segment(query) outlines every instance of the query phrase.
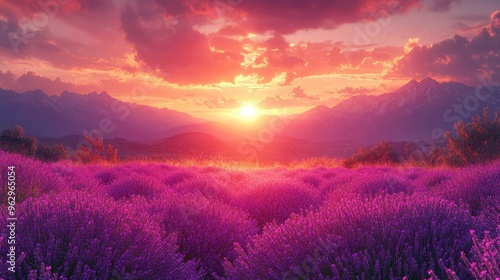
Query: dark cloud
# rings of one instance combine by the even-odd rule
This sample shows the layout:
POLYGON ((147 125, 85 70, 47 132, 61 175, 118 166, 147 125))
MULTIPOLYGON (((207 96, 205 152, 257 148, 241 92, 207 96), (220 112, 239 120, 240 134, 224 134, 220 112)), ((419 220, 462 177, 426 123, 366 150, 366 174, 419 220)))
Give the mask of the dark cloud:
POLYGON ((497 10, 491 14, 491 23, 490 28, 493 34, 497 35, 495 36, 500 36, 500 10, 497 10))
POLYGON ((478 84, 481 77, 485 78, 493 76, 498 76, 500 72, 500 34, 495 28, 500 22, 500 12, 494 12, 491 17, 492 21, 490 26, 483 28, 481 32, 469 40, 463 36, 455 35, 453 39, 448 39, 432 45, 416 46, 408 53, 401 58, 393 67, 388 76, 411 78, 424 78, 429 76, 459 81, 474 85, 478 84))
POLYGON ((15 7, 24 14, 37 13, 43 12, 52 14, 53 13, 91 13, 100 10, 104 10, 116 7, 112 1, 90 0, 40 0, 25 0, 21 1, 13 0, 5 0, 10 6, 15 7))
POLYGON ((0 48, 3 54, 11 56, 26 56, 27 41, 39 37, 39 31, 27 22, 23 23, 19 21, 18 17, 14 11, 0 4, 0 48))
POLYGON ((5 72, 0 71, 0 87, 4 88, 5 89, 12 89, 12 87, 16 84, 16 80, 17 78, 12 72, 8 71, 4 73, 5 72))
POLYGON ((268 1, 266 0, 254 0, 252 1, 244 1, 236 7, 237 11, 242 14, 245 19, 241 24, 255 32, 260 33, 268 31, 275 31, 281 34, 289 34, 299 30, 315 28, 323 28, 330 29, 338 26, 342 24, 356 22, 364 20, 372 20, 390 15, 404 12, 410 8, 418 5, 419 0, 402 0, 398 1, 386 0, 377 1, 363 0, 346 1, 338 0, 317 0, 313 1, 293 0, 268 1))
POLYGON ((423 6, 430 10, 442 12, 448 10, 453 2, 457 2, 459 0, 382 0, 378 1, 368 0, 355 0, 351 1, 337 0, 315 0, 311 1, 295 0, 278 0, 274 1, 260 0, 244 1, 238 0, 224 1, 202 0, 148 0, 144 1, 136 1, 137 8, 151 7, 153 2, 158 7, 157 12, 165 14, 172 17, 187 16, 199 23, 206 22, 217 17, 224 17, 230 22, 232 27, 242 28, 247 32, 261 33, 272 31, 282 34, 289 34, 299 30, 318 28, 325 28, 330 29, 346 23, 350 23, 368 20, 373 20, 395 14, 403 13, 413 7, 423 6))
POLYGON ((429 10, 437 12, 443 12, 449 10, 452 4, 454 3, 458 3, 460 1, 456 0, 424 0, 423 3, 425 7, 429 10))

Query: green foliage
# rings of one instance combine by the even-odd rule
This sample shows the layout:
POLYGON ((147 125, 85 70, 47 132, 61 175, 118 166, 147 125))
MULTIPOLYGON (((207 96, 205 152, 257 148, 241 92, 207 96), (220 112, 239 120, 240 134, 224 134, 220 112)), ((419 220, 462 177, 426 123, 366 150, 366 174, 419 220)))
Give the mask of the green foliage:
POLYGON ((379 164, 386 165, 395 165, 401 163, 401 157, 388 142, 384 141, 379 144, 374 146, 369 149, 364 148, 360 148, 358 153, 344 160, 343 165, 348 168, 350 168, 361 165, 375 165, 379 164))
POLYGON ((34 156, 36 149, 37 139, 33 137, 25 136, 25 130, 21 126, 17 125, 14 129, 4 129, 0 134, 0 149, 9 152, 23 155, 24 156, 34 156))
POLYGON ((92 163, 96 163, 107 162, 112 163, 117 162, 117 150, 111 144, 105 145, 103 139, 99 137, 99 136, 95 130, 90 134, 85 132, 84 136, 86 143, 85 145, 80 145, 75 152, 77 161, 79 161, 85 164, 92 163))

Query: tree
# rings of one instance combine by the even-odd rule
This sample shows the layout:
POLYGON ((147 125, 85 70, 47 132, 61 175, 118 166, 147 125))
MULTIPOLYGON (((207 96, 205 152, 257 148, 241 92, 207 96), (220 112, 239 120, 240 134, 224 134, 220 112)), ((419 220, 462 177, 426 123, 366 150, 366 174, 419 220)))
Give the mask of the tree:
POLYGON ((448 144, 447 148, 448 154, 447 160, 451 165, 458 166, 462 166, 470 164, 478 164, 490 162, 500 158, 500 119, 497 111, 491 121, 490 116, 488 112, 488 108, 484 108, 484 119, 480 115, 473 117, 471 122, 467 123, 461 122, 455 123, 454 127, 456 131, 456 136, 453 136, 451 132, 446 133, 448 144))
POLYGON ((0 134, 0 149, 8 152, 20 154, 24 156, 34 156, 36 149, 37 139, 33 137, 25 136, 25 130, 21 126, 17 125, 16 127, 12 129, 8 128, 3 130, 0 134))
POLYGON ((99 137, 99 136, 95 130, 90 134, 85 131, 84 136, 86 144, 79 146, 75 152, 77 160, 85 164, 90 163, 110 162, 111 163, 117 161, 117 150, 111 144, 105 145, 103 139, 99 137))

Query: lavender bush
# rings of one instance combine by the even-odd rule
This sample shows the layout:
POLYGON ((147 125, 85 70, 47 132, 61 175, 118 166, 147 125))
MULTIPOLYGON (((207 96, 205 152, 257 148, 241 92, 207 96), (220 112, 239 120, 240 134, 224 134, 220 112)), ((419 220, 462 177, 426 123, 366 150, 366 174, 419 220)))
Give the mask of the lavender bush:
POLYGON ((457 203, 464 203, 470 210, 473 215, 478 215, 484 208, 484 201, 486 198, 500 195, 500 169, 498 165, 490 165, 492 166, 480 167, 474 167, 462 168, 450 182, 441 188, 439 195, 444 197, 457 203))
POLYGON ((476 279, 491 280, 500 279, 500 237, 493 238, 487 233, 482 241, 479 241, 473 230, 471 233, 474 243, 473 252, 473 256, 472 261, 465 256, 463 256, 464 261, 469 269, 472 273, 476 279))
POLYGON ((2 186, 0 190, 1 204, 5 204, 7 199, 7 193, 8 189, 3 186, 7 186, 7 172, 9 166, 15 166, 16 180, 16 202, 19 203, 30 197, 35 197, 49 193, 62 191, 66 185, 61 181, 59 176, 55 173, 49 164, 45 164, 16 154, 10 154, 0 150, 0 182, 2 186))
POLYGON ((63 185, 70 189, 75 190, 91 193, 100 191, 101 187, 101 182, 92 175, 98 170, 99 166, 75 166, 70 164, 57 162, 51 165, 51 170, 55 173, 55 177, 59 178, 63 185))
POLYGON ((420 196, 397 195, 377 198, 371 201, 353 200, 345 201, 332 207, 324 206, 319 212, 311 212, 305 216, 295 216, 280 226, 269 227, 261 236, 256 236, 250 245, 238 249, 239 257, 232 263, 226 261, 227 279, 389 279, 407 277, 411 279, 421 279, 426 276, 429 269, 433 269, 441 278, 445 275, 437 263, 441 260, 445 266, 454 268, 462 279, 471 279, 470 275, 460 262, 461 252, 468 252, 473 243, 467 232, 471 229, 484 227, 467 213, 468 212, 445 200, 420 196))
POLYGON ((165 188, 160 181, 148 176, 142 175, 137 175, 133 176, 128 176, 117 179, 112 183, 105 187, 107 194, 117 200, 125 198, 130 198, 131 196, 138 195, 145 196, 150 198, 159 195, 165 188))
POLYGON ((252 218, 256 219, 261 227, 270 222, 274 221, 281 223, 290 217, 291 213, 298 213, 311 207, 317 207, 322 201, 319 191, 306 184, 283 178, 277 179, 259 178, 251 183, 247 188, 234 193, 233 204, 242 208, 250 213, 252 218))
MULTIPOLYGON (((202 276, 195 272, 195 263, 182 261, 183 256, 177 253, 176 238, 172 235, 161 239, 161 230, 145 215, 139 215, 130 204, 119 204, 107 199, 76 192, 55 196, 49 196, 34 200, 27 200, 18 208, 17 233, 18 250, 24 254, 16 273, 17 279, 25 279, 29 276, 47 277, 48 270, 56 276, 66 279, 110 279, 113 275, 119 279, 198 279, 202 276)), ((6 278, 13 276, 2 270, 0 276, 6 278)), ((5 229, 1 228, 1 234, 5 236, 5 229)), ((2 256, 7 255, 2 247, 2 256)), ((7 217, 2 216, 3 223, 7 217)))
POLYGON ((148 201, 139 198, 132 200, 135 205, 146 205, 146 211, 156 218, 163 229, 168 233, 175 233, 178 237, 179 251, 184 254, 186 260, 200 260, 200 264, 209 273, 221 276, 225 273, 222 264, 223 259, 233 260, 236 256, 234 249, 234 243, 244 244, 248 243, 251 237, 257 233, 257 226, 255 222, 248 219, 248 214, 217 200, 209 200, 202 196, 186 195, 179 195, 173 192, 166 192, 163 198, 148 201))
MULTIPOLYGON (((473 279, 493 279, 498 276, 498 239, 500 219, 500 163, 456 169, 423 168, 361 167, 356 169, 334 168, 297 169, 289 168, 230 170, 213 167, 182 167, 163 164, 135 162, 113 165, 77 165, 70 162, 44 163, 0 151, 0 165, 3 173, 9 165, 16 165, 16 194, 18 225, 17 229, 19 256, 16 275, 8 274, 5 264, 7 228, 0 228, 1 278, 8 279, 282 279, 425 279, 473 279), (472 229, 479 233, 489 230, 491 237, 472 237, 468 231, 472 229)), ((0 218, 5 223, 6 213, 2 212, 0 218)))

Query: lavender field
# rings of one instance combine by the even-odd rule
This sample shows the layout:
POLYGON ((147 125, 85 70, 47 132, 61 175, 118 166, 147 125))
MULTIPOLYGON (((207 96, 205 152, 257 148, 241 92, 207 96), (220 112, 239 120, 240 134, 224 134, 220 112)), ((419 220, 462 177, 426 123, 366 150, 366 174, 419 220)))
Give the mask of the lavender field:
MULTIPOLYGON (((289 169, 283 168, 244 170, 209 167, 177 167, 164 164, 135 162, 116 165, 78 165, 69 162, 43 163, 12 154, 0 152, 0 165, 4 171, 9 166, 15 166, 17 183, 16 194, 16 248, 18 257, 15 277, 8 271, 7 242, 2 241, 1 277, 5 279, 454 279, 495 279, 500 276, 497 227, 500 223, 500 162, 484 166, 450 169, 441 169, 382 167, 289 169)), ((0 238, 7 240, 10 228, 2 226, 0 238)), ((7 224, 7 211, 2 211, 2 223, 7 224)), ((2 184, 6 184, 6 174, 2 174, 2 184)), ((3 199, 3 207, 7 209, 7 200, 3 199)))

